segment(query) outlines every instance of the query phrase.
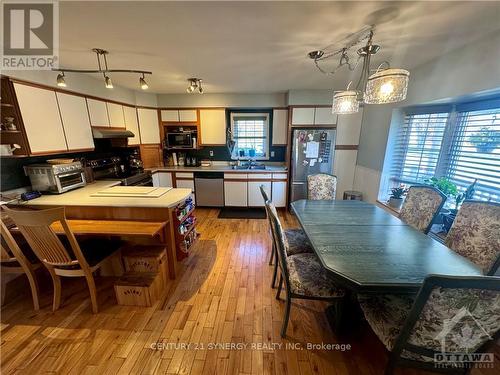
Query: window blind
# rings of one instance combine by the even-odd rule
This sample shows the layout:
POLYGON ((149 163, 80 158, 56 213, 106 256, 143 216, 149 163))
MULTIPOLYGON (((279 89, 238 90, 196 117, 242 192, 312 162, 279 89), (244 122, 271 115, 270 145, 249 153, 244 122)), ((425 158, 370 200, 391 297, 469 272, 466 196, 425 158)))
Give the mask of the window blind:
POLYGON ((464 189, 477 179, 475 190, 475 198, 487 200, 500 201, 500 108, 492 108, 492 109, 458 112, 456 126, 453 135, 447 163, 448 164, 446 176, 458 186, 464 189))
POLYGON ((428 178, 434 176, 438 164, 444 135, 449 115, 446 111, 441 113, 406 114, 403 125, 400 127, 395 148, 393 152, 393 165, 391 173, 394 179, 400 182, 407 183, 419 183, 428 178))
POLYGON ((267 116, 250 116, 236 115, 232 117, 233 136, 235 143, 234 152, 235 156, 239 155, 239 151, 244 151, 246 157, 250 156, 250 150, 255 150, 255 157, 266 157, 267 155, 268 144, 267 140, 268 136, 268 120, 267 116))

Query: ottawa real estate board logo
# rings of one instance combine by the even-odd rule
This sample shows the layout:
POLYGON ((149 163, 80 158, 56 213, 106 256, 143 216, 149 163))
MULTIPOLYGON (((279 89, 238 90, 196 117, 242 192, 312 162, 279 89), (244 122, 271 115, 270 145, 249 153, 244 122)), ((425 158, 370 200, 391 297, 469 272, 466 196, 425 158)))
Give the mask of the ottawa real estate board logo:
POLYGON ((6 70, 50 70, 58 67, 59 31, 58 1, 15 1, 3 0, 1 8, 3 25, 2 30, 2 46, 1 69, 6 70))

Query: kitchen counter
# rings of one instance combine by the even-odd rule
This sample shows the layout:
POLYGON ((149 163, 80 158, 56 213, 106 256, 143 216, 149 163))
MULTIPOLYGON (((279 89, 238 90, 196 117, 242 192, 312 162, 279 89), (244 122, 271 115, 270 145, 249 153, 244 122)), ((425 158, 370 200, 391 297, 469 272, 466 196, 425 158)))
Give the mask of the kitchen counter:
POLYGON ((272 166, 266 166, 266 169, 241 169, 237 170, 233 169, 230 165, 211 165, 213 166, 203 167, 169 166, 163 167, 157 167, 148 169, 151 173, 162 172, 160 171, 171 172, 215 172, 238 173, 265 173, 282 172, 286 172, 287 170, 286 166, 282 165, 272 166))
POLYGON ((104 207, 149 208, 171 208, 187 199, 191 193, 191 189, 181 188, 174 188, 157 198, 119 197, 114 196, 104 197, 92 197, 91 195, 112 186, 120 185, 120 181, 104 181, 97 181, 86 186, 61 194, 44 195, 38 198, 25 202, 20 203, 21 205, 38 206, 81 206, 104 207))

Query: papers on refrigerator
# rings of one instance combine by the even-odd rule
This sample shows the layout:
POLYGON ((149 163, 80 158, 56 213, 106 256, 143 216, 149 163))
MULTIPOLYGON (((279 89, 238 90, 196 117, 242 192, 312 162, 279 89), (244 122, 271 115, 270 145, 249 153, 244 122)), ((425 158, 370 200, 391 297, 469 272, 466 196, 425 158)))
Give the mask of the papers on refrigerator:
POLYGON ((319 142, 313 141, 309 141, 308 143, 307 141, 306 158, 318 158, 319 154, 319 142))

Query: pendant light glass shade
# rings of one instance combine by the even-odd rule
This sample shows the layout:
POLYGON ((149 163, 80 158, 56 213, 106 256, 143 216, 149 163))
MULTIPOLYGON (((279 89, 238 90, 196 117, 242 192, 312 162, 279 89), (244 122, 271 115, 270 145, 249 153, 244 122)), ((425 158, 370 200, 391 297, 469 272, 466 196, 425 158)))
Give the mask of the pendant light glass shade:
POLYGON ((359 102, 357 98, 357 91, 342 91, 334 94, 333 98, 332 113, 335 114, 348 114, 357 113, 359 110, 359 102))
POLYGON ((402 69, 388 69, 374 73, 368 78, 364 98, 364 102, 368 104, 378 104, 393 103, 402 101, 406 98, 409 79, 409 71, 402 69))

